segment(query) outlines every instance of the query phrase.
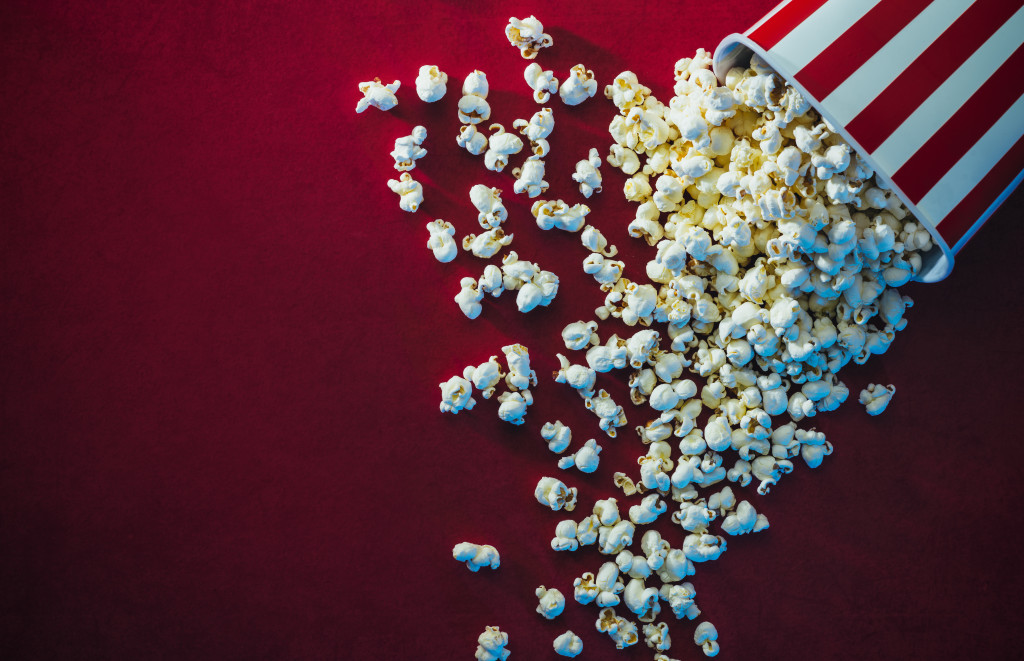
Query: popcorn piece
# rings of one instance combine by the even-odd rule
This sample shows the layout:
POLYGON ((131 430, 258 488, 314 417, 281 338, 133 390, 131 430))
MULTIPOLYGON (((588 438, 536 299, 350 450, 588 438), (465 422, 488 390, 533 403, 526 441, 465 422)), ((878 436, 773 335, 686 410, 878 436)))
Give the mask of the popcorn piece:
POLYGON ((513 17, 509 19, 509 23, 504 30, 510 44, 520 49, 521 54, 524 59, 534 59, 541 48, 550 47, 553 43, 552 37, 544 33, 542 23, 532 15, 527 18, 521 20, 513 17))
POLYGON ((580 191, 586 198, 590 198, 592 194, 601 192, 602 188, 602 178, 599 169, 602 163, 599 153, 596 148, 591 148, 589 152, 587 160, 578 161, 576 165, 576 171, 572 177, 574 181, 578 182, 580 191))
POLYGON ((468 380, 458 376, 453 376, 446 382, 439 384, 441 391, 442 398, 440 406, 440 412, 449 412, 456 414, 463 410, 470 410, 475 406, 476 402, 472 395, 472 385, 468 380))
POLYGON ((489 84, 485 73, 479 70, 474 70, 465 78, 462 89, 463 95, 471 95, 486 99, 489 92, 489 84))
POLYGON ((695 533, 685 537, 682 550, 686 558, 694 562, 703 562, 717 560, 726 549, 727 545, 725 538, 705 533, 695 533))
POLYGON ((511 234, 505 235, 500 226, 482 233, 478 235, 474 234, 470 234, 463 238, 462 244, 464 250, 471 252, 474 256, 485 259, 492 257, 496 254, 505 246, 509 245, 512 241, 514 235, 511 234))
POLYGON ((640 505, 632 506, 629 511, 630 520, 635 524, 640 525, 651 523, 661 514, 667 511, 667 506, 664 501, 660 499, 659 494, 655 493, 643 498, 640 505))
POLYGON ((605 257, 614 257, 617 253, 617 247, 613 245, 609 249, 607 241, 599 229, 589 225, 584 228, 581 238, 582 245, 592 252, 599 253, 605 257))
POLYGON ((571 429, 557 420, 553 423, 549 422, 544 423, 541 429, 541 437, 548 442, 548 447, 551 451, 559 454, 567 448, 571 441, 571 429))
POLYGON ((633 578, 626 586, 623 593, 622 601, 638 618, 642 622, 652 622, 660 614, 659 591, 656 587, 646 587, 643 579, 633 578))
POLYGON ((464 370, 463 377, 472 383, 474 387, 481 391, 484 398, 489 399, 495 391, 495 387, 505 375, 501 368, 496 356, 491 356, 488 361, 476 366, 467 366, 464 370))
POLYGON ((495 123, 489 127, 492 132, 488 142, 488 148, 485 154, 485 167, 496 172, 501 172, 507 164, 509 156, 519 153, 523 147, 522 140, 517 136, 506 132, 501 124, 495 123))
POLYGON ((518 130, 530 141, 532 154, 539 158, 546 156, 550 149, 547 139, 553 130, 554 126, 554 119, 551 109, 545 107, 535 113, 529 121, 522 119, 516 119, 513 123, 513 128, 518 130))
POLYGON ((600 553, 607 555, 616 555, 632 544, 635 527, 632 522, 625 520, 621 520, 610 526, 601 526, 598 538, 598 549, 600 553))
POLYGON ((536 589, 535 593, 540 602, 536 611, 546 619, 550 620, 555 618, 563 612, 565 605, 565 599, 562 593, 555 588, 547 589, 542 585, 536 589))
POLYGON ((479 155, 484 153, 488 145, 487 137, 477 131, 476 127, 471 125, 461 127, 459 135, 457 138, 457 144, 461 147, 465 148, 468 152, 474 155, 479 155))
POLYGON ((427 248, 432 250, 434 256, 439 262, 444 263, 450 262, 457 256, 458 248, 457 244, 454 239, 455 228, 452 224, 440 219, 436 220, 425 225, 430 235, 427 244, 427 248))
POLYGON ((611 439, 617 436, 616 428, 627 425, 626 416, 621 406, 617 405, 608 393, 602 389, 593 397, 585 398, 585 407, 600 418, 599 426, 611 439))
POLYGON ((561 335, 567 349, 574 350, 580 350, 599 343, 599 339, 596 332, 598 324, 593 321, 587 322, 579 321, 568 324, 562 331, 561 335))
POLYGON ((555 530, 555 536, 551 541, 551 548, 555 551, 575 551, 579 546, 579 542, 577 538, 577 523, 571 519, 566 519, 558 523, 555 530))
POLYGON ((399 171, 408 171, 416 168, 415 161, 426 155, 427 151, 421 147, 427 136, 427 130, 422 126, 415 126, 409 136, 401 137, 395 140, 395 147, 391 154, 395 162, 394 168, 399 171))
POLYGON ((520 392, 507 392, 498 396, 497 400, 500 404, 498 412, 499 418, 514 425, 522 425, 525 421, 525 416, 527 412, 527 407, 533 404, 532 393, 528 390, 524 390, 520 392))
POLYGON ((482 308, 480 302, 483 298, 484 292, 480 291, 477 281, 470 277, 465 277, 460 280, 460 292, 453 298, 462 311, 469 319, 475 319, 480 315, 482 308))
POLYGON ((596 94, 598 85, 594 77, 594 72, 585 68, 581 63, 570 69, 569 75, 559 88, 559 94, 565 104, 571 106, 575 106, 592 97, 596 94))
POLYGON ((599 454, 602 448, 594 439, 590 439, 578 450, 573 454, 561 458, 558 463, 558 467, 564 470, 574 465, 583 473, 591 473, 597 470, 599 462, 599 454))
POLYGON ((723 531, 730 535, 740 535, 763 530, 769 528, 769 523, 764 514, 758 514, 747 500, 740 502, 735 512, 727 516, 722 524, 723 531))
POLYGON ((564 508, 567 511, 571 511, 576 507, 577 487, 569 488, 563 483, 555 478, 549 477, 542 477, 538 483, 535 492, 535 497, 539 503, 548 507, 554 511, 558 511, 564 508))
POLYGON ((545 174, 545 169, 544 162, 538 157, 531 157, 525 161, 522 167, 514 169, 512 173, 517 179, 513 186, 514 192, 518 194, 525 193, 531 198, 535 198, 548 189, 548 183, 543 178, 545 174))
POLYGON ((667 651, 671 646, 671 638, 669 634, 667 623, 662 622, 657 624, 645 624, 643 630, 647 646, 659 651, 667 651))
POLYGON ((570 207, 561 200, 550 201, 546 200, 539 200, 531 206, 531 212, 535 217, 538 227, 544 230, 555 228, 570 232, 577 232, 585 225, 586 217, 590 213, 590 208, 583 204, 576 204, 570 207))
POLYGON ((895 392, 895 388, 893 385, 869 384, 860 394, 860 403, 865 405, 868 414, 874 416, 881 414, 887 407, 895 392))
POLYGON ((534 100, 538 103, 546 103, 549 99, 551 94, 558 92, 558 80, 554 76, 552 70, 544 71, 540 65, 534 62, 528 65, 524 72, 524 77, 527 83, 533 91, 534 100))
POLYGON ((582 652, 583 646, 582 640, 569 629, 566 632, 555 638, 553 644, 554 650, 558 655, 572 658, 577 656, 582 652))
POLYGON ((478 646, 475 656, 478 661, 503 661, 510 656, 510 651, 504 648, 508 642, 508 634, 500 631, 499 627, 487 626, 484 632, 478 638, 478 646))
POLYGON ((560 362, 560 370, 552 375, 557 383, 565 383, 577 391, 584 400, 593 397, 597 373, 594 369, 580 365, 572 365, 563 354, 555 354, 560 362))
POLYGON ((490 545, 479 545, 467 542, 462 542, 453 547, 453 558, 461 562, 465 562, 467 567, 473 572, 477 572, 482 567, 488 567, 492 569, 497 569, 500 565, 500 556, 496 548, 490 545))
POLYGON ((441 71, 437 66, 428 65, 424 65, 420 67, 418 76, 415 80, 417 95, 425 102, 431 103, 440 100, 445 94, 447 90, 446 84, 448 79, 447 74, 441 71))
POLYGON ((461 123, 471 125, 475 125, 487 120, 490 118, 491 110, 489 104, 483 97, 472 94, 467 94, 462 96, 458 103, 458 116, 461 123))
POLYGON ((597 253, 592 253, 583 262, 583 271, 593 276, 598 283, 602 285, 602 289, 609 288, 620 280, 625 265, 624 262, 607 259, 602 255, 597 253))
POLYGON ((719 653, 720 648, 717 642, 718 632, 712 623, 706 621, 699 624, 696 628, 694 635, 694 640, 695 644, 701 647, 705 655, 709 657, 714 657, 719 653))
POLYGON ((493 264, 485 266, 484 271, 478 281, 478 287, 482 292, 491 294, 495 298, 499 297, 504 290, 503 276, 501 270, 493 264))
POLYGON ((650 89, 640 84, 635 73, 628 71, 623 71, 604 90, 605 96, 613 101, 614 105, 622 111, 629 111, 632 107, 643 105, 650 93, 650 89))
POLYGON ((505 378, 507 386, 514 391, 527 389, 531 385, 536 386, 538 382, 536 372, 530 368, 530 357, 527 347, 520 344, 514 344, 501 347, 510 370, 505 378))
POLYGON ((411 175, 407 172, 403 172, 398 180, 392 179, 388 180, 388 185, 391 190, 399 195, 399 206, 403 211, 412 212, 416 212, 423 200, 423 189, 421 184, 413 179, 411 175))
POLYGON ((486 230, 499 227, 507 218, 507 211, 502 202, 500 189, 486 186, 481 184, 476 184, 471 188, 469 193, 471 202, 478 211, 478 221, 481 227, 486 230))
POLYGON ((616 615, 613 608, 608 607, 600 611, 599 617, 596 623, 597 630, 608 634, 615 643, 617 648, 622 649, 626 647, 634 645, 638 640, 637 628, 636 624, 616 615))
POLYGON ((660 591, 661 598, 669 603, 670 608, 677 619, 685 619, 692 620, 699 616, 701 612, 695 603, 696 592, 691 582, 685 582, 678 585, 663 585, 660 591))
POLYGON ((376 78, 372 81, 359 83, 359 91, 365 96, 357 102, 356 112, 361 113, 371 106, 383 111, 390 110, 398 104, 396 95, 401 83, 397 80, 386 86, 382 84, 380 78, 376 78))

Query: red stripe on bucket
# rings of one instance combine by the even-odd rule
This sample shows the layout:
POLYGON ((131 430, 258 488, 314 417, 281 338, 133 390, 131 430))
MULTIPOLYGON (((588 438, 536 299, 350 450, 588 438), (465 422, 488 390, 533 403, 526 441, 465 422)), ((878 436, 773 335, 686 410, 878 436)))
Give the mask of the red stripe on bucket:
POLYGON ((937 225, 937 230, 950 246, 954 246, 971 228, 992 203, 1012 182, 1015 177, 1024 170, 1024 137, 1023 135, 993 168, 950 213, 947 217, 937 225))
POLYGON ((1017 80, 1024 65, 1024 45, 1021 45, 986 81, 893 176, 893 180, 914 204, 919 202, 938 181, 942 178, 987 131, 995 120, 1003 115, 1020 96, 1019 86, 1011 82, 1017 80))
POLYGON ((864 15, 794 76, 816 99, 823 100, 866 62, 930 4, 932 0, 882 0, 864 15))
POLYGON ((863 110, 845 126, 848 131, 868 153, 873 152, 948 78, 1012 16, 1024 5, 1024 0, 979 0, 972 5, 863 110))
POLYGON ((792 0, 789 4, 783 7, 771 18, 751 33, 749 38, 766 50, 771 50, 774 46, 818 9, 825 4, 827 0, 792 0))

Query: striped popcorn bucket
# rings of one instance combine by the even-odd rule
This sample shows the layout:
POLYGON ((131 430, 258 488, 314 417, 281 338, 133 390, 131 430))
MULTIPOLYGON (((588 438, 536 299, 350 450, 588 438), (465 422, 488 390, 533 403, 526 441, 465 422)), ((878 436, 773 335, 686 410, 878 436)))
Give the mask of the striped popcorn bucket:
POLYGON ((931 250, 917 279, 927 282, 941 280, 951 271, 955 255, 1022 180, 1024 166, 1024 0, 786 0, 744 33, 726 36, 714 54, 714 71, 721 80, 731 67, 746 65, 753 51, 798 89, 857 151, 931 233, 937 246, 931 250))

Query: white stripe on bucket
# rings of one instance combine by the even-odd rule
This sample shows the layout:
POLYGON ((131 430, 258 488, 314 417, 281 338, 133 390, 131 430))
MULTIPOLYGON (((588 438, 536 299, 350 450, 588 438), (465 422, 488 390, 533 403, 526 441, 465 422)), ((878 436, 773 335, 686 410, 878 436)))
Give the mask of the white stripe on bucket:
POLYGON ((777 43, 770 51, 780 67, 788 72, 797 72, 814 59, 877 4, 881 0, 830 0, 812 14, 777 43))
POLYGON ((961 159, 943 176, 920 201, 917 206, 931 218, 937 219, 936 226, 954 209, 989 172, 993 164, 999 161, 1020 138, 1024 133, 1024 94, 989 129, 981 139, 973 145, 961 159))
POLYGON ((784 7, 789 4, 793 0, 786 0, 780 3, 760 20, 742 34, 749 36, 752 32, 760 27, 772 18, 784 7))
MULTIPOLYGON (((984 83, 990 76, 1024 41, 1024 6, 979 48, 911 114, 890 137, 871 154, 874 159, 887 173, 894 173, 928 141, 984 83)), ((930 217, 935 219, 942 218, 945 214, 930 217)), ((990 164, 999 159, 989 159, 990 164)))
POLYGON ((845 125, 862 111, 887 87, 976 0, 935 0, 880 49, 826 98, 821 103, 832 109, 834 118, 840 123, 845 125))

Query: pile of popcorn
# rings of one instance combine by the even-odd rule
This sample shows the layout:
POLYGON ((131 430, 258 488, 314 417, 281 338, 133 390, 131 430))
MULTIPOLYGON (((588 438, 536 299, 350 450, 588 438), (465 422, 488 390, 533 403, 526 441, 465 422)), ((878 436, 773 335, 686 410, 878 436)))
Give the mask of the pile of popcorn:
MULTIPOLYGON (((639 642, 639 625, 614 610, 622 607, 641 623, 645 643, 664 661, 671 644, 667 623, 658 621, 664 603, 676 619, 696 620, 701 614, 690 578, 698 564, 717 559, 727 550, 727 538, 766 530, 769 520, 722 481, 766 495, 793 466, 797 455, 812 469, 834 450, 824 433, 797 424, 842 405, 850 391, 837 375, 850 361, 860 364, 889 348, 912 301, 896 289, 917 275, 933 240, 884 183, 816 111, 757 56, 718 81, 706 50, 676 62, 674 96, 663 104, 629 71, 621 72, 603 91, 619 112, 608 127, 613 140, 606 161, 628 175, 623 194, 638 205, 627 233, 655 249, 642 284, 628 279, 615 247, 588 221, 589 206, 539 199, 530 209, 540 229, 578 233, 589 254, 581 264, 606 295, 593 320, 570 323, 561 334, 568 352, 583 352, 576 362, 561 354, 554 380, 576 390, 609 438, 627 425, 625 410, 597 385, 597 374, 627 369, 631 402, 652 408, 652 419, 634 429, 647 451, 638 458, 639 476, 616 471, 612 483, 626 496, 644 496, 622 516, 616 497, 597 500, 581 520, 565 519, 556 524, 552 550, 572 552, 590 544, 612 559, 573 581, 573 599, 599 608, 596 625, 619 649, 639 642), (631 551, 637 531, 665 514, 686 532, 678 548, 653 528, 640 535, 639 554, 631 551), (599 337, 600 323, 611 317, 639 330, 628 337, 599 337)), ((525 148, 529 156, 513 172, 515 193, 536 198, 548 189, 543 158, 549 153, 555 115, 549 107, 511 124, 522 138, 493 123, 487 136, 477 126, 490 117, 486 74, 474 70, 465 80, 457 111, 463 125, 456 142, 499 173, 525 148)), ((475 407, 474 388, 487 400, 504 383, 498 416, 522 426, 538 380, 525 345, 505 345, 506 372, 495 356, 441 383, 441 411, 455 413, 475 407)), ((463 278, 455 301, 469 320, 481 315, 483 297, 514 290, 520 312, 551 304, 558 292, 558 276, 508 251, 499 267, 488 264, 479 278, 463 278)), ((509 216, 498 189, 475 184, 468 193, 483 233, 464 236, 463 250, 484 259, 498 255, 514 238, 500 227, 509 216)), ((577 64, 563 84, 533 61, 523 73, 535 101, 545 104, 556 92, 568 107, 596 96, 594 72, 577 64)), ((394 161, 402 177, 388 182, 404 211, 416 212, 424 192, 409 172, 425 154, 426 128, 395 140, 394 161)), ((527 60, 554 42, 536 18, 510 19, 506 36, 527 60)), ((536 484, 535 500, 554 511, 574 511, 579 490, 547 475, 536 484)), ((428 245, 439 262, 449 262, 459 253, 453 225, 440 219, 428 223, 428 245)), ((601 155, 593 148, 572 175, 585 199, 602 192, 601 155)), ((495 547, 462 542, 452 552, 473 571, 501 564, 495 547)), ((599 468, 601 446, 591 438, 556 464, 590 474, 599 468)), ((448 77, 435 66, 423 66, 415 86, 422 101, 433 102, 444 96, 448 77)), ((359 86, 365 96, 356 111, 372 105, 386 111, 397 103, 398 80, 385 87, 379 80, 359 86)), ((490 626, 480 637, 476 659, 506 659, 508 634, 490 626)), ((859 396, 869 415, 882 413, 896 390, 891 386, 870 384, 859 396)), ((561 455, 572 445, 572 430, 557 420, 539 431, 553 453, 561 455)), ((538 613, 551 620, 565 609, 561 591, 538 587, 538 613)), ((719 653, 716 627, 704 621, 694 630, 694 641, 708 657, 719 653)), ((552 642, 557 654, 573 657, 582 651, 582 639, 568 630, 552 642)))

